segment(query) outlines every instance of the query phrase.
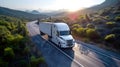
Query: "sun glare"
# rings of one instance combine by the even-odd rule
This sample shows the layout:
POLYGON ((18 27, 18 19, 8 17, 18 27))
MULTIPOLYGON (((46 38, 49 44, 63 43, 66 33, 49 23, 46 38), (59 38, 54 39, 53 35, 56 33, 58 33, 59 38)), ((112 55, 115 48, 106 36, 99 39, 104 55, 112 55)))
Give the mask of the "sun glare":
POLYGON ((67 10, 70 12, 75 12, 83 8, 68 8, 67 10))
POLYGON ((56 0, 55 4, 54 5, 55 10, 56 9, 63 8, 61 9, 66 9, 71 12, 75 12, 75 11, 85 8, 83 7, 88 7, 94 3, 94 1, 90 0, 56 0))

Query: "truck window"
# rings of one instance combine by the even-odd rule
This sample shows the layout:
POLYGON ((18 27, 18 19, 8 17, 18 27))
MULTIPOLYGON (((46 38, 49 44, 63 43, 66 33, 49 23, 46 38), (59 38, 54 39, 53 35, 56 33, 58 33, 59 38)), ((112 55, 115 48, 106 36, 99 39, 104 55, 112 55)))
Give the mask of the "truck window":
POLYGON ((70 35, 70 31, 59 31, 59 34, 62 35, 70 35))

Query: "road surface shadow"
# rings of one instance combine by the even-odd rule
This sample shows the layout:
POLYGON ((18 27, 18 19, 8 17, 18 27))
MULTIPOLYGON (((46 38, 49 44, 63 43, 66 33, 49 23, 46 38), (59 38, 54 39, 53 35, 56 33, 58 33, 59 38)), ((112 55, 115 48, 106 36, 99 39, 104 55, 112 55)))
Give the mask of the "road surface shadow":
MULTIPOLYGON (((75 67, 80 67, 73 63, 73 60, 70 59, 58 50, 47 41, 42 38, 38 33, 37 35, 31 36, 32 41, 37 45, 37 47, 41 52, 41 53, 45 59, 45 60, 48 65, 48 67, 70 67, 74 66, 75 67)), ((63 50, 66 51, 68 55, 70 55, 73 59, 74 57, 74 51, 72 50, 63 50)))

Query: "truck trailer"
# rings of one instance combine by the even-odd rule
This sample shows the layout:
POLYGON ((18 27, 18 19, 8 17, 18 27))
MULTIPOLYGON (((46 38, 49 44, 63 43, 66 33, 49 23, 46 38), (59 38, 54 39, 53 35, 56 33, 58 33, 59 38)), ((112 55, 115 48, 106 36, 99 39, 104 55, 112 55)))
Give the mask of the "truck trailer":
POLYGON ((71 34, 70 28, 69 27, 66 23, 60 22, 56 23, 48 22, 39 22, 39 25, 40 35, 46 35, 44 34, 48 35, 49 40, 50 40, 60 47, 63 48, 68 48, 73 47, 75 43, 74 39, 71 34))

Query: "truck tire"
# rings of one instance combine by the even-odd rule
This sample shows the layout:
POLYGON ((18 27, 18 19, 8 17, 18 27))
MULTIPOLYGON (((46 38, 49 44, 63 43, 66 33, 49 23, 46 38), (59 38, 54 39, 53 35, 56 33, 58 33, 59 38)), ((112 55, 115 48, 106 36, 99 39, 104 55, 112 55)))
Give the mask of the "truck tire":
POLYGON ((40 31, 40 35, 46 35, 44 33, 40 31))

